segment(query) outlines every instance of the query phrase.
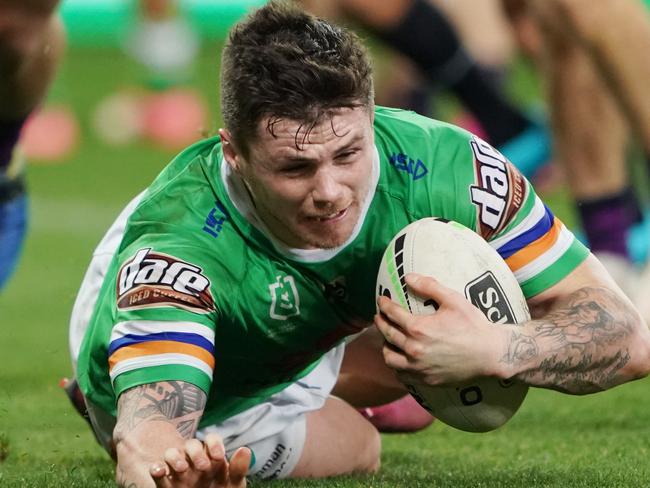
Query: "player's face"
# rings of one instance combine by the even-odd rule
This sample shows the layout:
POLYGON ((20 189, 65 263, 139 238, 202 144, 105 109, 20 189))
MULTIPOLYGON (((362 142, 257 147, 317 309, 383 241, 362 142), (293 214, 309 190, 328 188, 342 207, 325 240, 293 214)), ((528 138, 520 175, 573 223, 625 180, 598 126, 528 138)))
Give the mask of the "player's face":
POLYGON ((361 108, 344 108, 336 111, 310 130, 299 122, 281 119, 273 125, 273 135, 268 131, 267 118, 261 121, 258 128, 258 136, 250 145, 249 159, 235 161, 236 169, 245 181, 260 216, 274 235, 291 247, 308 249, 336 247, 344 243, 351 235, 360 216, 362 204, 369 190, 374 150, 374 134, 372 126, 372 110, 361 108))

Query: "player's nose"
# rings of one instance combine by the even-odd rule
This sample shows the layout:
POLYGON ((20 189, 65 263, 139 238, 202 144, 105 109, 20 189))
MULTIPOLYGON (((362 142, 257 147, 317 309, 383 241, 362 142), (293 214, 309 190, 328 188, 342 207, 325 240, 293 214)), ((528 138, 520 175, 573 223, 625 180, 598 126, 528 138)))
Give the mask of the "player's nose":
POLYGON ((332 171, 326 170, 325 169, 317 172, 314 178, 312 193, 312 198, 315 206, 320 207, 324 205, 334 205, 340 200, 343 193, 343 186, 337 180, 332 171))

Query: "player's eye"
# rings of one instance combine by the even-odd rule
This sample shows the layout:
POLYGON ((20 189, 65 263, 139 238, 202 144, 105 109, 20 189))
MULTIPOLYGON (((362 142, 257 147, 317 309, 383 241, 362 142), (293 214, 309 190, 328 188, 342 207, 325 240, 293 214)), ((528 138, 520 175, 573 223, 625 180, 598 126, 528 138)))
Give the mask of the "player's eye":
POLYGON ((282 167, 280 171, 283 175, 290 176, 298 176, 304 174, 309 171, 309 165, 305 163, 296 163, 298 164, 293 164, 282 167))
POLYGON ((349 161, 355 156, 356 156, 359 151, 358 149, 352 149, 341 153, 336 156, 335 159, 338 162, 345 162, 349 161))

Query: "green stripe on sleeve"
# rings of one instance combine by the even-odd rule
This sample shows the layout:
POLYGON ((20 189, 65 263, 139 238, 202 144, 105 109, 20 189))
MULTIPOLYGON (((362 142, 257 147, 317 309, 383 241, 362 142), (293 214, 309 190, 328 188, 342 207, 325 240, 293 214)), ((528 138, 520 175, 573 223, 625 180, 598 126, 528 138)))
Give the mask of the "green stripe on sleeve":
POLYGON ((113 385, 116 398, 123 392, 128 389, 145 384, 167 381, 182 381, 193 384, 208 394, 211 385, 212 379, 199 369, 185 365, 170 364, 159 366, 142 368, 126 372, 121 374, 114 380, 113 385))
POLYGON ((560 258, 537 275, 521 284, 521 288, 526 298, 530 298, 546 290, 559 282, 567 276, 581 264, 591 252, 585 246, 574 237, 571 245, 560 258))

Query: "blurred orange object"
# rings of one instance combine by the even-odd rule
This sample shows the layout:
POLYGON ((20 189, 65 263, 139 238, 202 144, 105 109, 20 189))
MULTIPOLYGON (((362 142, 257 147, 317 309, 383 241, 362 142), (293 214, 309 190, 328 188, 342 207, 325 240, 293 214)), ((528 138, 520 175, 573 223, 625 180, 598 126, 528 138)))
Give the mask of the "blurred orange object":
POLYGON ((45 162, 55 162, 60 161, 69 156, 77 146, 79 139, 79 125, 73 113, 68 107, 61 105, 49 105, 33 113, 27 121, 21 135, 20 143, 25 156, 30 160, 45 162))
POLYGON ((170 149, 178 150, 206 136, 207 111, 205 102, 198 93, 187 89, 173 89, 149 95, 144 103, 143 120, 143 132, 144 136, 160 146, 170 149))

